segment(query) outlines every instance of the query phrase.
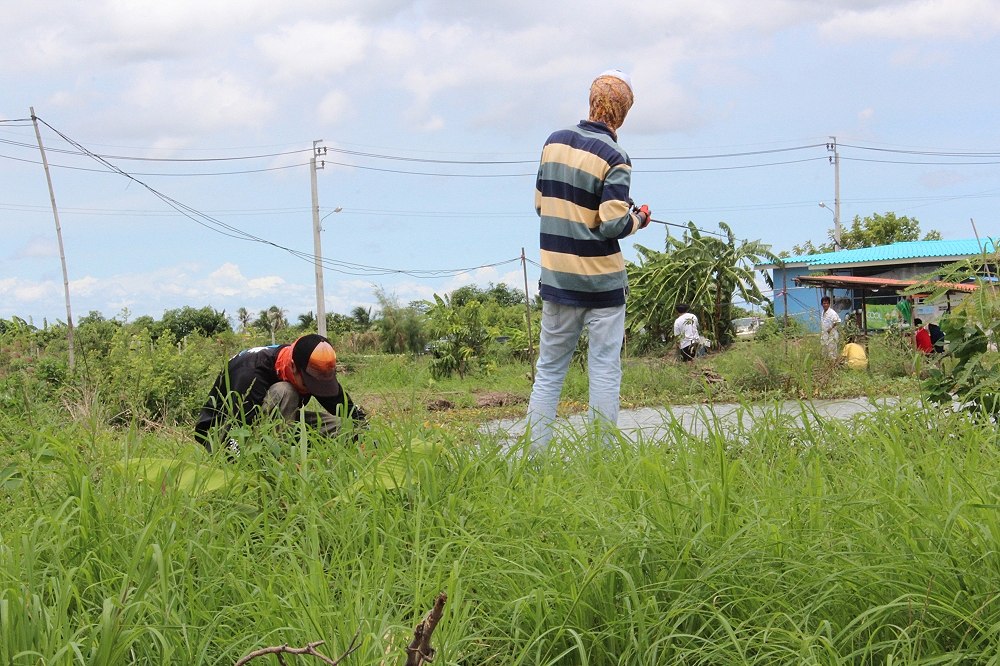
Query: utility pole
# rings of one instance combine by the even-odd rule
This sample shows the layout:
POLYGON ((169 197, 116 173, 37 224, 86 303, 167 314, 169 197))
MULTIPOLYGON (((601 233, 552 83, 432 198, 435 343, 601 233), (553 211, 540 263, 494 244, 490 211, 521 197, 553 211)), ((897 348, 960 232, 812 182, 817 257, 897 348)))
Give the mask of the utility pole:
POLYGON ((326 147, 318 146, 323 140, 313 140, 313 152, 310 162, 314 247, 314 258, 317 304, 316 320, 318 334, 327 337, 327 330, 324 287, 323 282, 322 252, 321 247, 321 229, 319 211, 317 175, 318 169, 325 168, 325 161, 317 161, 317 156, 326 155, 327 151, 326 147))
POLYGON ((534 382, 534 362, 533 341, 531 323, 531 314, 530 299, 528 290, 527 273, 526 266, 527 262, 524 248, 522 246, 521 259, 524 280, 526 307, 527 337, 528 339, 530 379, 534 382))
POLYGON ((70 371, 74 370, 75 362, 74 339, 74 330, 70 302, 68 274, 62 237, 60 221, 47 159, 33 105, 29 109, 41 155, 42 162, 49 190, 51 205, 54 217, 58 245, 62 269, 67 320, 68 363, 70 371))
POLYGON ((841 250, 841 222, 840 199, 839 153, 835 136, 830 136, 831 142, 827 143, 827 150, 833 153, 829 158, 829 162, 834 165, 835 175, 834 223, 834 241, 835 251, 841 250))

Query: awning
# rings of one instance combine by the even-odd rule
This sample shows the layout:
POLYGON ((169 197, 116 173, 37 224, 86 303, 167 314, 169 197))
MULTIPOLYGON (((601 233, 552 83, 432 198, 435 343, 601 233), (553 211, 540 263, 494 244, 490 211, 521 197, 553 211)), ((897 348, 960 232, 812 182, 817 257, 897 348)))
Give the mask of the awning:
MULTIPOLYGON (((887 278, 837 275, 805 275, 793 278, 797 285, 847 289, 861 289, 891 293, 897 293, 918 284, 931 284, 921 280, 904 280, 887 278)), ((976 284, 934 282, 935 288, 944 288, 949 292, 973 293, 978 289, 976 284)))

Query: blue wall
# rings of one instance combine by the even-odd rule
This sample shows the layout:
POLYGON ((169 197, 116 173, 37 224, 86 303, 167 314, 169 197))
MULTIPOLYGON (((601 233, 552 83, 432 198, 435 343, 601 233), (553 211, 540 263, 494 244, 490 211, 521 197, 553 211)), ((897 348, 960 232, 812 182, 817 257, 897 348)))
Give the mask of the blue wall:
MULTIPOLYGON (((785 316, 786 299, 781 290, 787 289, 787 313, 790 319, 795 319, 808 331, 819 333, 819 318, 821 311, 820 300, 825 290, 814 287, 798 286, 793 278, 810 274, 809 268, 803 266, 772 270, 774 290, 773 300, 775 316, 780 319, 785 316)), ((844 298, 851 299, 853 295, 852 289, 836 289, 829 292, 834 301, 844 298)), ((835 307, 842 319, 848 314, 843 307, 835 307)))

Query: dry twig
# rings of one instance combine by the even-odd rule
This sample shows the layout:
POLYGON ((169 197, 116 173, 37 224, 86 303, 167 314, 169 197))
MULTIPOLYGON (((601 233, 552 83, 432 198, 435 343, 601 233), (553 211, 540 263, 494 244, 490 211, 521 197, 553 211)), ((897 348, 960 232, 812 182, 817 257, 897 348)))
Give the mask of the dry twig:
POLYGON ((422 621, 415 627, 413 639, 407 648, 407 660, 404 666, 421 666, 433 661, 435 651, 430 644, 431 636, 442 616, 447 596, 445 592, 441 592, 436 599, 433 607, 422 621))
POLYGON ((336 659, 332 659, 315 649, 326 641, 318 641, 312 642, 301 648, 294 648, 287 645, 265 647, 249 653, 237 661, 234 666, 243 666, 255 658, 271 654, 275 655, 280 666, 285 666, 286 663, 281 655, 286 654, 314 656, 330 666, 338 666, 342 661, 359 647, 358 641, 360 634, 360 628, 354 636, 346 651, 336 659))

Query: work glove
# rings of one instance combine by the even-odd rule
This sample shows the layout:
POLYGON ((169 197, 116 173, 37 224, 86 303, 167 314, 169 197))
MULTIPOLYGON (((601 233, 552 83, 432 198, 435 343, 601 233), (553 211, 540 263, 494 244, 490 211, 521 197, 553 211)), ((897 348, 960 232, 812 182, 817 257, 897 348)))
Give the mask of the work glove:
POLYGON ((636 213, 639 218, 640 225, 639 226, 640 229, 647 227, 651 219, 651 213, 647 205, 645 204, 637 208, 636 213))

